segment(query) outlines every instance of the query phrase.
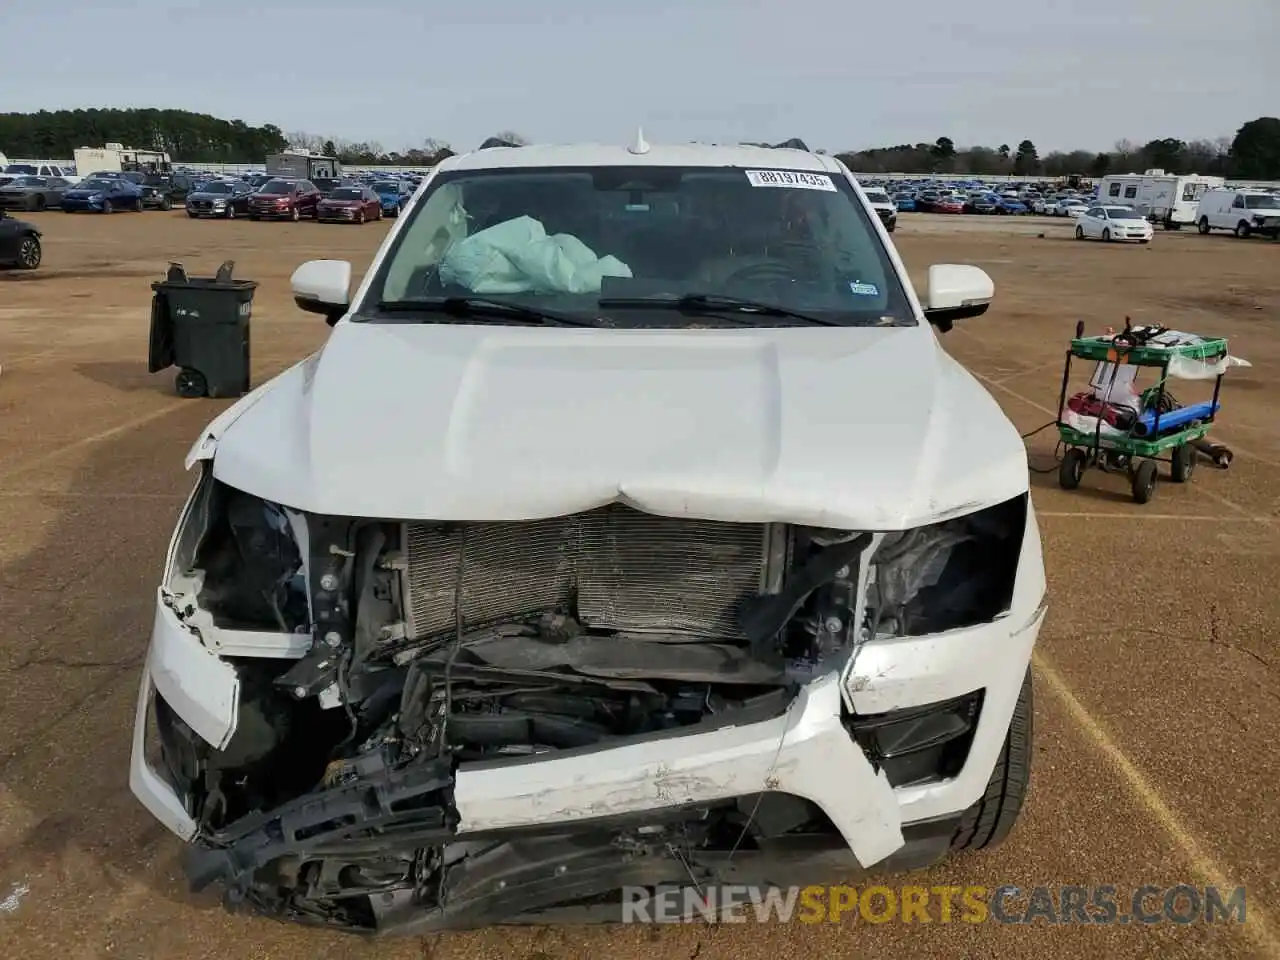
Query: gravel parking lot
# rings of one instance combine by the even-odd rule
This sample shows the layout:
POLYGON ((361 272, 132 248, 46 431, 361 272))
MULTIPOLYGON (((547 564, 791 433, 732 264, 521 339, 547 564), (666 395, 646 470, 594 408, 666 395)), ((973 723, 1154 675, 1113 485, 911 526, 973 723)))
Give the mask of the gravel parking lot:
MULTIPOLYGON (((1044 535, 1052 604, 1035 661, 1036 749, 1030 802, 1010 840, 997 851, 961 857, 922 875, 885 881, 932 885, 1070 884, 1247 886, 1247 924, 1009 925, 994 923, 755 925, 507 929, 375 944, 224 913, 215 900, 188 895, 178 862, 179 844, 134 801, 126 781, 131 726, 157 576, 177 510, 189 487, 181 460, 200 427, 228 402, 180 400, 173 394, 172 373, 146 373, 150 286, 174 259, 201 275, 234 258, 237 275, 261 282, 254 310, 254 373, 258 383, 324 342, 324 322, 293 307, 287 279, 298 262, 315 257, 349 258, 363 271, 387 228, 201 221, 159 212, 109 216, 29 215, 45 233, 45 264, 38 272, 0 274, 0 669, 8 692, 0 706, 0 956, 219 958, 505 958, 555 960, 571 958, 986 957, 1280 957, 1280 806, 1273 801, 1280 778, 1280 598, 1273 565, 1280 561, 1280 386, 1280 243, 1160 232, 1143 248, 1074 242, 1065 220, 903 215, 895 239, 920 287, 931 262, 974 263, 996 280, 996 304, 986 317, 962 322, 942 341, 991 391, 1020 429, 1029 432, 1054 417, 1064 347, 1079 319, 1094 331, 1132 319, 1232 338, 1232 351, 1254 365, 1228 374, 1220 434, 1237 456, 1225 473, 1203 463, 1190 485, 1163 484, 1145 508, 1132 503, 1125 478, 1088 473, 1080 491, 1062 492, 1053 472, 1035 474, 1034 496, 1044 535)), ((1052 468, 1054 439, 1048 430, 1029 440, 1033 467, 1052 468)))

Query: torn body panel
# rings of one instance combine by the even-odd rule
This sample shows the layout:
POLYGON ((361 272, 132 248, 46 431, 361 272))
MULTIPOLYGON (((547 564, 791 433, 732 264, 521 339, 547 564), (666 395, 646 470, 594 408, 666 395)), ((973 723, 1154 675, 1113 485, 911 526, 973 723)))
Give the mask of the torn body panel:
POLYGON ((174 536, 139 704, 138 729, 155 728, 155 750, 136 732, 130 784, 151 812, 192 845, 188 865, 194 884, 221 883, 234 901, 297 920, 365 931, 432 929, 539 914, 580 896, 599 900, 633 877, 657 884, 729 877, 740 854, 764 877, 776 875, 797 844, 810 867, 898 863, 923 823, 954 823, 978 797, 997 759, 1039 623, 1028 597, 1043 587, 1043 571, 1018 568, 1039 559, 1038 535, 1025 497, 920 531, 893 534, 648 516, 623 503, 552 520, 465 524, 321 516, 278 505, 227 487, 206 471, 174 536), (981 569, 978 589, 956 590, 957 570, 981 569), (511 896, 480 892, 485 877, 504 877, 511 896))

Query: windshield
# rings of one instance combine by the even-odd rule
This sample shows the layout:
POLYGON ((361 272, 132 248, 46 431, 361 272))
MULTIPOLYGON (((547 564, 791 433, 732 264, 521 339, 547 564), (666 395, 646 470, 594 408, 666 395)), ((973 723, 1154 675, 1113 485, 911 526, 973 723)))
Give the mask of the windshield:
POLYGON ((1106 213, 1110 219, 1142 219, 1134 209, 1125 207, 1106 207, 1106 213))
POLYGON ((1248 209, 1270 209, 1280 210, 1280 197, 1272 196, 1254 195, 1245 197, 1245 204, 1248 209))
POLYGON ((43 186, 47 183, 44 178, 29 176, 22 176, 14 178, 8 186, 14 187, 34 187, 43 186))
MULTIPOLYGON (((843 324, 916 324, 905 293, 866 212, 847 179, 823 173, 717 167, 646 167, 516 168, 443 174, 415 206, 379 269, 364 309, 378 320, 377 303, 473 296, 573 314, 609 325, 668 325, 680 321, 660 305, 696 296, 741 298, 843 324), (649 310, 635 300, 659 304, 649 310)), ((766 325, 777 320, 738 314, 732 322, 766 325)))
POLYGON ((79 189, 104 190, 111 190, 114 186, 114 182, 107 179, 89 179, 84 181, 79 185, 79 189))
POLYGON ((266 183, 260 187, 259 192, 265 194, 284 195, 292 193, 295 188, 295 184, 288 181, 274 180, 266 183))
POLYGON ((344 187, 333 190, 332 199, 339 200, 358 200, 362 198, 362 192, 359 188, 344 187))
POLYGON ((376 182, 373 186, 374 190, 379 193, 393 193, 398 192, 399 188, 398 184, 394 182, 376 182))
POLYGON ((200 192, 208 194, 228 194, 232 192, 231 185, 219 182, 217 183, 209 183, 204 185, 199 188, 200 192))

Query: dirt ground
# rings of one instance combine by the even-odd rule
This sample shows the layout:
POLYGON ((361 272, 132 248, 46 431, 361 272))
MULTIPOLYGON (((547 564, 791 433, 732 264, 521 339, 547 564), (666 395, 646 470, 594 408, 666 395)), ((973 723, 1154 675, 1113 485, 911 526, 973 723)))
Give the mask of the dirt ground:
MULTIPOLYGON (((146 373, 149 286, 173 259, 202 274, 233 257, 238 275, 261 282, 254 311, 254 369, 258 383, 323 343, 328 328, 292 306, 287 278, 299 261, 344 256, 364 270, 386 228, 195 221, 178 214, 50 215, 31 216, 45 232, 46 264, 33 275, 0 274, 0 673, 8 693, 0 704, 0 956, 208 958, 515 958, 525 960, 582 958, 975 957, 1280 957, 1280 807, 1277 803, 1280 690, 1280 428, 1269 418, 1280 406, 1280 243, 1159 232, 1148 248, 1073 242, 1061 220, 904 216, 896 240, 919 285, 931 262, 973 262, 994 276, 998 296, 988 316, 963 322, 942 341, 990 390, 1023 432, 1053 418, 1065 342, 1081 319, 1095 332, 1132 318, 1232 338, 1232 351, 1253 363, 1228 375, 1220 435, 1237 453, 1227 472, 1202 464, 1190 485, 1162 483, 1150 505, 1134 505, 1123 477, 1088 473, 1080 491, 1062 492, 1052 472, 1034 475, 1034 496, 1043 532, 1052 603, 1035 662, 1035 757, 1030 801, 1009 842, 996 851, 965 856, 903 882, 930 884, 1113 884, 1122 891, 1181 883, 1248 886, 1246 925, 846 924, 513 929, 372 944, 224 913, 215 900, 188 895, 178 864, 179 843, 136 804, 125 782, 133 713, 159 569, 177 509, 190 486, 181 461, 196 432, 228 402, 178 400, 169 373, 146 373)), ((1053 440, 1048 430, 1028 441, 1034 466, 1052 468, 1053 440)))

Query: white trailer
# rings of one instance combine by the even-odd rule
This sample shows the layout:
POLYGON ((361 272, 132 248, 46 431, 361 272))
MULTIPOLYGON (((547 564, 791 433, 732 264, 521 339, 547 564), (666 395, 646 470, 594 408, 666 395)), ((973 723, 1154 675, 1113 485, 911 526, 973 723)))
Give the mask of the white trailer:
POLYGON ((1187 175, 1168 174, 1163 169, 1150 169, 1140 174, 1119 174, 1105 176, 1098 187, 1099 202, 1132 206, 1147 219, 1160 222, 1167 229, 1176 230, 1196 222, 1196 211, 1201 196, 1210 189, 1222 187, 1225 182, 1222 177, 1193 174, 1187 175))
POLYGON ((101 148, 82 147, 74 150, 74 159, 77 173, 83 177, 95 173, 122 172, 127 171, 147 173, 166 173, 171 171, 170 156, 165 152, 145 149, 127 148, 118 143, 109 143, 101 148))

